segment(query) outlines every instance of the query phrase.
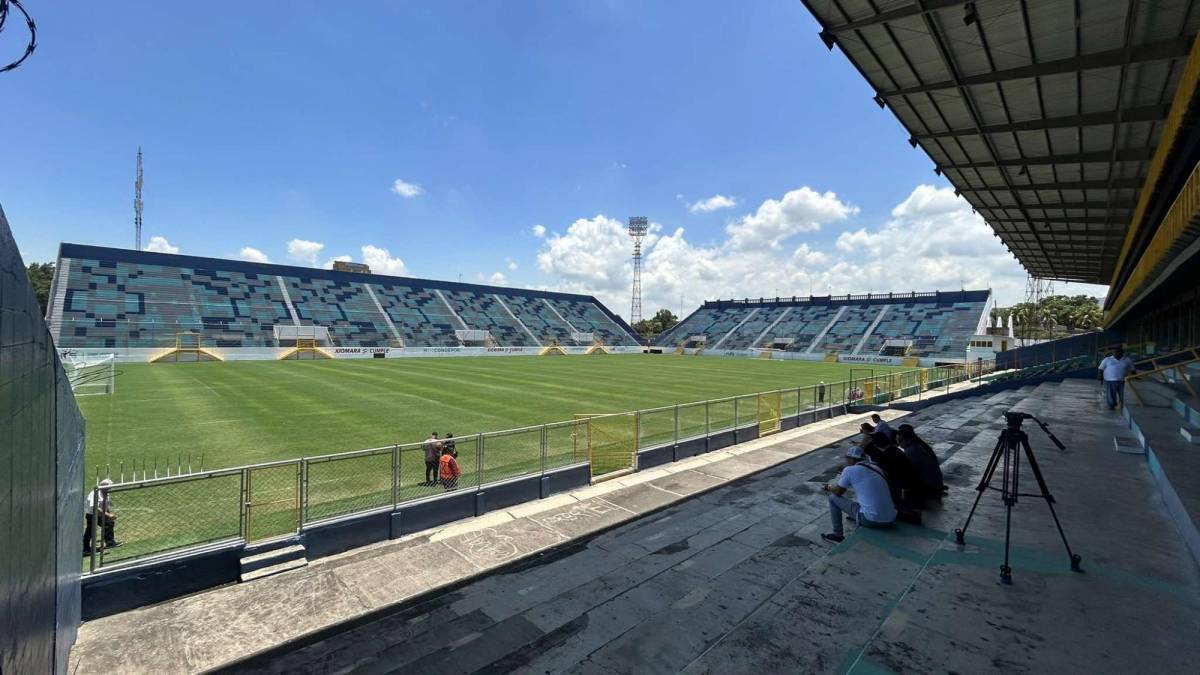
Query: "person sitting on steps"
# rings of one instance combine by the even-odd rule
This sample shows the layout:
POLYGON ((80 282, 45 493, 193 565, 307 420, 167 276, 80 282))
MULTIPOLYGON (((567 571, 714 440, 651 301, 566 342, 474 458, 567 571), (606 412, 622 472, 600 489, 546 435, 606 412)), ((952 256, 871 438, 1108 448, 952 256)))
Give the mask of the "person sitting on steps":
POLYGON ((831 493, 828 498, 832 527, 832 532, 821 534, 824 540, 837 543, 844 540, 843 512, 860 526, 876 528, 889 527, 896 521, 897 512, 892 501, 888 484, 882 469, 868 460, 864 450, 858 446, 851 446, 845 455, 847 464, 834 484, 825 485, 824 489, 831 493), (851 499, 845 496, 846 490, 853 490, 855 499, 851 499))
POLYGON ((870 441, 862 447, 868 457, 884 471, 895 506, 902 512, 902 519, 908 522, 919 522, 920 516, 913 511, 921 506, 923 499, 919 493, 920 482, 916 469, 902 450, 887 439, 886 435, 877 431, 871 435, 870 441))
POLYGON ((898 444, 915 468, 920 481, 920 488, 925 498, 936 499, 941 499, 947 490, 938 457, 931 447, 917 435, 911 424, 901 424, 897 431, 897 440, 898 444))
POLYGON ((871 414, 871 419, 874 425, 874 432, 882 433, 886 435, 889 441, 895 441, 895 432, 886 421, 882 419, 878 413, 871 414))

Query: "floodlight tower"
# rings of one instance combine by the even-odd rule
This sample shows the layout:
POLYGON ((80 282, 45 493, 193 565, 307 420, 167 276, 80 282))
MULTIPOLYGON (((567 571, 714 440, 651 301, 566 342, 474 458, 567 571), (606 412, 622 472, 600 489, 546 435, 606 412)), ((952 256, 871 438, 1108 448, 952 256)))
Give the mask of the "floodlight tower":
POLYGON ((141 241, 143 218, 143 204, 142 195, 143 179, 142 152, 139 145, 137 154, 136 165, 135 192, 134 206, 135 210, 135 249, 141 251, 141 241))
POLYGON ((1054 322, 1042 304, 1043 300, 1053 295, 1054 291, 1053 281, 1036 277, 1030 274, 1027 278, 1025 301, 1030 308, 1029 314, 1019 327, 1020 336, 1023 343, 1028 344, 1030 339, 1043 339, 1052 338, 1054 322))
POLYGON ((634 242, 632 294, 631 305, 630 324, 635 325, 642 320, 641 279, 642 255, 641 251, 642 241, 648 230, 648 221, 646 217, 638 216, 628 218, 628 231, 634 242))

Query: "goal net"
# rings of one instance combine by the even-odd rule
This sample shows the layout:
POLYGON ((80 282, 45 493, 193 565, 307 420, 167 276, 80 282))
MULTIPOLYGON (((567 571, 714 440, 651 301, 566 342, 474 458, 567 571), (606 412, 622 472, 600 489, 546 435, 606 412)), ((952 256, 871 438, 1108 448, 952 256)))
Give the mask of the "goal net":
POLYGON ((112 394, 115 390, 115 354, 105 354, 103 355, 69 356, 63 359, 64 370, 73 393, 78 396, 112 394))

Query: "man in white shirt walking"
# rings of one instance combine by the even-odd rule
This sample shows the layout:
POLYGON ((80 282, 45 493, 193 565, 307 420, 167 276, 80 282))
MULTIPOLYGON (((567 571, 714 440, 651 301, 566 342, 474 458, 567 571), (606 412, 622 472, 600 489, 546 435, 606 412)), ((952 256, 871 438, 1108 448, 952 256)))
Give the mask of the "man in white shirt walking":
POLYGON ((828 498, 833 532, 822 534, 823 539, 836 543, 844 540, 842 513, 846 514, 861 526, 872 527, 888 527, 896 520, 897 514, 886 477, 882 469, 868 460, 863 449, 858 446, 851 446, 846 455, 847 466, 842 471, 835 484, 824 486, 831 493, 828 498), (853 490, 855 499, 844 496, 848 489, 853 490))
POLYGON ((1125 356, 1122 348, 1116 347, 1112 354, 1103 359, 1098 366, 1104 380, 1106 402, 1110 410, 1115 410, 1118 404, 1123 405, 1124 401, 1123 396, 1126 377, 1135 371, 1135 366, 1132 359, 1125 356))

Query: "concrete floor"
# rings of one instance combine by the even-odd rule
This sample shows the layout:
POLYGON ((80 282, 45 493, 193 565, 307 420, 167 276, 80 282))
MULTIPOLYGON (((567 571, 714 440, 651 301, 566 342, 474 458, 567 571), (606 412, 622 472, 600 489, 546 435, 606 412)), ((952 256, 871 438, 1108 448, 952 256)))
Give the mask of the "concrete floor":
MULTIPOLYGON (((231 667, 234 672, 613 673, 938 672, 1193 672, 1200 653, 1200 572, 1169 521, 1142 457, 1114 453, 1111 437, 1123 426, 1119 415, 1101 409, 1094 381, 1068 382, 945 404, 908 417, 940 453, 952 492, 939 509, 927 511, 923 524, 882 531, 859 530, 836 548, 819 541, 829 522, 819 485, 837 472, 842 443, 812 451, 789 461, 452 590, 407 603, 231 667), (962 548, 952 538, 976 493, 973 489, 993 447, 1003 411, 1013 408, 1042 416, 1069 448, 1060 454, 1031 422, 1025 424, 1071 545, 1083 558, 1084 574, 1073 573, 1044 501, 1023 497, 1013 513, 1012 586, 999 584, 1005 514, 997 493, 986 493, 962 548)), ((708 474, 690 470, 604 499, 615 508, 643 508, 660 488, 691 489, 709 482, 716 473, 760 458, 748 455, 715 463, 708 474)), ((822 443, 854 431, 857 421, 822 431, 822 443)), ((799 453, 796 438, 759 452, 799 453)), ((366 574, 354 588, 361 593, 379 576, 366 574)), ((1037 491, 1026 470, 1021 491, 1037 491)))

